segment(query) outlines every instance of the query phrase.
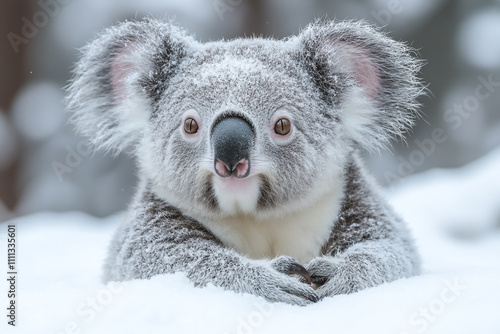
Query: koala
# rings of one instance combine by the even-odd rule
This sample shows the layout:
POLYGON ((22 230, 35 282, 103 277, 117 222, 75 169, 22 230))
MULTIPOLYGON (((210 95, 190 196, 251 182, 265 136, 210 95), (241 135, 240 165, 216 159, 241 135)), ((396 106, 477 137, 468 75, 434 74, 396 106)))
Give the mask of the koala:
POLYGON ((352 293, 419 273, 419 257, 413 240, 404 222, 389 206, 366 170, 360 157, 361 150, 375 151, 388 146, 391 140, 402 136, 418 115, 418 98, 424 89, 418 75, 421 65, 412 49, 363 22, 316 20, 295 36, 279 40, 258 37, 201 43, 173 22, 150 18, 140 21, 128 21, 107 29, 84 48, 67 91, 67 100, 74 124, 96 147, 115 153, 126 150, 136 158, 140 180, 135 198, 112 240, 104 267, 104 281, 147 279, 155 275, 182 272, 197 286, 213 285, 237 292, 261 296, 271 302, 307 305, 328 296, 352 293))

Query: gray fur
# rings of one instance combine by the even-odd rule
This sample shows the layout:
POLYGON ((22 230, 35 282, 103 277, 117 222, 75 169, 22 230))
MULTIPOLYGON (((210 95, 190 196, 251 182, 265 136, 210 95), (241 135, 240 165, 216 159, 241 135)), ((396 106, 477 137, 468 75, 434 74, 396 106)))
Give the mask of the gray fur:
POLYGON ((230 248, 226 247, 205 228, 193 219, 187 217, 175 208, 170 206, 148 190, 147 186, 141 189, 141 195, 132 208, 133 216, 129 216, 126 223, 121 226, 111 245, 109 256, 105 268, 105 281, 119 280, 144 279, 163 273, 184 272, 196 286, 203 286, 209 283, 238 292, 251 293, 265 297, 271 301, 282 301, 303 305, 318 298, 313 289, 298 281, 278 272, 286 268, 283 262, 294 261, 286 257, 282 257, 269 261, 253 261, 242 256, 230 248))
POLYGON ((405 45, 390 39, 375 29, 358 22, 314 22, 299 35, 283 40, 252 38, 201 44, 175 25, 150 19, 142 22, 127 22, 107 30, 85 48, 68 91, 68 103, 78 130, 90 137, 96 146, 116 151, 131 147, 139 162, 141 182, 137 195, 111 245, 105 268, 105 281, 145 278, 164 273, 183 272, 197 285, 214 284, 234 291, 252 293, 273 301, 304 305, 323 297, 355 291, 419 273, 418 256, 403 221, 395 215, 377 192, 362 167, 356 152, 357 148, 374 149, 385 146, 393 136, 400 136, 413 121, 422 87, 416 76, 420 65, 405 45), (309 262, 303 264, 317 283, 325 283, 316 290, 283 273, 296 263, 294 259, 278 251, 265 258, 255 258, 237 251, 238 246, 223 240, 225 223, 238 220, 265 223, 278 221, 283 232, 287 234, 287 222, 278 220, 285 215, 294 215, 319 203, 324 196, 333 193, 331 207, 340 207, 328 226, 329 237, 309 262), (252 165, 258 190, 254 197, 225 198, 216 187, 210 132, 217 120, 228 115, 240 116, 249 122, 256 133, 251 153, 252 165), (274 139, 269 135, 270 119, 283 111, 293 120, 294 131, 288 140, 274 139), (199 120, 200 129, 197 137, 186 137, 181 130, 185 113, 193 113, 199 120))

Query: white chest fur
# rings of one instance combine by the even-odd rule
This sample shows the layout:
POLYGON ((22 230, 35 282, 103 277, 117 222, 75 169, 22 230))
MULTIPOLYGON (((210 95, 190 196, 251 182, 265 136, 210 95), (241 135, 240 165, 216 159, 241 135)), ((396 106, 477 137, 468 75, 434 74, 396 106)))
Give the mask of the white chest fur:
POLYGON ((224 219, 216 223, 206 222, 204 223, 224 244, 253 259, 273 258, 282 255, 287 255, 292 257, 300 263, 305 264, 315 257, 320 255, 321 247, 326 243, 340 207, 341 197, 338 193, 325 195, 313 204, 298 212, 294 212, 276 219, 263 220, 259 221, 251 216, 239 215, 224 219))

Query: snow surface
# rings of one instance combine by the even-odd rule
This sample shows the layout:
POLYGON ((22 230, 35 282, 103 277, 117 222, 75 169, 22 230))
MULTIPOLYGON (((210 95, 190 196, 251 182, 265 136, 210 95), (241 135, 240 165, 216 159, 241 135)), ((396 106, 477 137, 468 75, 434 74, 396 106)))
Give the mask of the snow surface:
MULTIPOLYGON (((237 294, 214 287, 196 288, 181 274, 158 276, 151 279, 104 285, 100 283, 101 264, 119 216, 98 219, 79 212, 56 213, 45 212, 19 218, 0 225, 1 249, 5 250, 7 224, 15 224, 17 228, 18 260, 18 317, 16 329, 7 326, 5 314, 0 327, 10 333, 222 333, 446 333, 500 333, 500 177, 500 148, 480 160, 458 170, 436 170, 412 177, 388 191, 389 199, 411 226, 422 254, 424 271, 421 276, 397 281, 350 295, 336 296, 306 307, 267 303, 260 297, 237 294)), ((4 314, 7 287, 4 278, 0 284, 4 314)))

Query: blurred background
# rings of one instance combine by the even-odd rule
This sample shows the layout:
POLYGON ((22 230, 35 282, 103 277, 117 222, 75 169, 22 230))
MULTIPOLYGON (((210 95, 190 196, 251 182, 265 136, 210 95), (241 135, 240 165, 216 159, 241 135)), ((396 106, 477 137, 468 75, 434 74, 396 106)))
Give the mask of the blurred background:
POLYGON ((500 146, 500 0, 344 0, 332 1, 310 0, 39 0, 2 0, 0 8, 0 220, 42 210, 81 210, 97 216, 105 216, 126 208, 136 183, 134 162, 126 156, 112 157, 90 152, 86 140, 76 135, 63 105, 64 87, 71 76, 71 69, 78 56, 78 49, 87 43, 102 29, 125 19, 139 19, 147 15, 158 17, 175 17, 178 23, 196 35, 200 42, 255 34, 280 38, 295 34, 309 22, 319 17, 342 19, 363 19, 381 27, 394 38, 410 43, 427 63, 422 72, 422 78, 428 85, 429 95, 421 100, 423 116, 404 142, 394 142, 392 150, 366 156, 369 166, 382 185, 389 186, 402 182, 410 175, 435 167, 456 168, 480 157, 500 146))

